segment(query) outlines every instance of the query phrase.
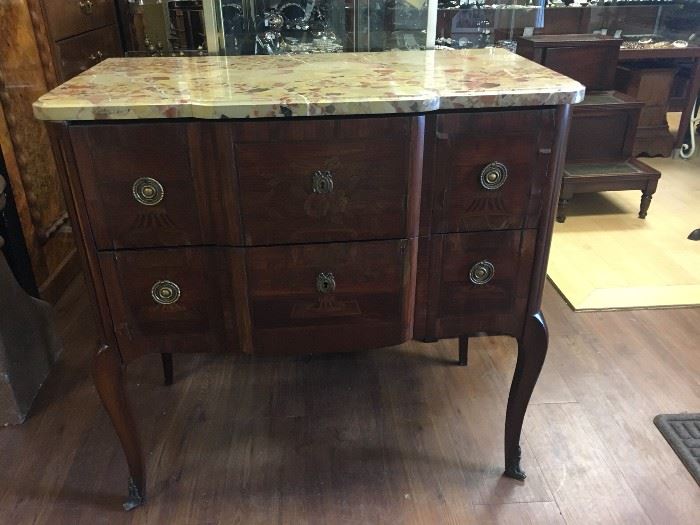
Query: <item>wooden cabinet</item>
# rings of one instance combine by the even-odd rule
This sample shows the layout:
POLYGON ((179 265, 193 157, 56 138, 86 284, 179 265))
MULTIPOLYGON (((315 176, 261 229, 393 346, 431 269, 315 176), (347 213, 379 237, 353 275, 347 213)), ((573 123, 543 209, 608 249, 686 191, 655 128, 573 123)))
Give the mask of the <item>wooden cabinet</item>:
POLYGON ((107 58, 124 55, 117 20, 115 0, 31 0, 41 2, 46 21, 56 76, 59 83, 67 80, 107 58))
POLYGON ((549 34, 517 38, 518 48, 518 54, 577 80, 593 91, 614 89, 615 81, 615 70, 617 65, 620 47, 622 39, 596 34, 549 34))
POLYGON ((53 40, 57 42, 67 38, 107 26, 111 26, 117 23, 114 0, 43 0, 44 8, 49 25, 49 29, 53 40))
POLYGON ((59 177, 64 168, 62 159, 57 155, 43 123, 35 120, 31 105, 39 97, 60 83, 104 58, 122 54, 112 0, 17 0, 0 4, 0 87, 0 148, 14 193, 23 236, 31 262, 31 267, 42 298, 52 303, 57 301, 80 270, 76 250, 59 177))
POLYGON ((140 503, 144 480, 138 442, 118 383, 123 365, 147 353, 208 352, 244 352, 256 354, 300 354, 380 348, 409 340, 460 337, 463 351, 470 336, 500 333, 518 338, 520 354, 506 420, 506 474, 521 480, 519 441, 522 418, 546 352, 546 329, 539 307, 569 115, 568 106, 535 109, 477 110, 369 117, 282 119, 254 121, 189 121, 150 123, 133 122, 53 125, 70 168, 65 181, 81 236, 81 249, 92 281, 105 344, 95 360, 96 381, 124 445, 132 478, 130 506, 140 503))
POLYGON ((63 40, 56 44, 56 58, 62 78, 69 79, 87 70, 94 65, 107 58, 120 56, 122 52, 119 36, 113 27, 104 27, 99 29, 63 40))

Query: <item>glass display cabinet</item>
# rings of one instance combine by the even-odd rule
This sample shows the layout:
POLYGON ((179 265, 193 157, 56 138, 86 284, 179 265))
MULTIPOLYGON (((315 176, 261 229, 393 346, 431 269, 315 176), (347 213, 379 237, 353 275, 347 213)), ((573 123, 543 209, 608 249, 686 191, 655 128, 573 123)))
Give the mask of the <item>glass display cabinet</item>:
POLYGON ((134 43, 129 55, 252 54, 269 54, 388 50, 393 49, 424 49, 432 47, 435 37, 436 0, 158 0, 135 0, 129 4, 128 16, 134 43))
POLYGON ((495 0, 491 1, 465 0, 438 0, 438 11, 436 24, 437 46, 461 49, 495 46, 505 47, 515 51, 515 37, 534 32, 544 26, 545 0, 532 1, 522 0, 495 0))
POLYGON ((675 48, 700 45, 700 0, 591 0, 587 2, 567 0, 120 0, 129 4, 125 10, 132 38, 130 54, 230 54, 269 54, 356 51, 377 51, 393 49, 423 49, 435 47, 466 48, 497 46, 513 48, 515 37, 531 34, 577 34, 600 33, 624 38, 622 49, 675 48))

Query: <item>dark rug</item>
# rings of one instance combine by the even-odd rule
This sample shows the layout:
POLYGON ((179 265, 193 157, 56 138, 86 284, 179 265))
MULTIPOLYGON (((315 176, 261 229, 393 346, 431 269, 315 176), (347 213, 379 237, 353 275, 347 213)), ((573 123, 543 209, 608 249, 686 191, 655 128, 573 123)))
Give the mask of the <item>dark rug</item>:
POLYGON ((657 427, 699 485, 700 485, 700 414, 697 413, 693 414, 686 413, 684 414, 662 414, 655 417, 654 422, 657 427))

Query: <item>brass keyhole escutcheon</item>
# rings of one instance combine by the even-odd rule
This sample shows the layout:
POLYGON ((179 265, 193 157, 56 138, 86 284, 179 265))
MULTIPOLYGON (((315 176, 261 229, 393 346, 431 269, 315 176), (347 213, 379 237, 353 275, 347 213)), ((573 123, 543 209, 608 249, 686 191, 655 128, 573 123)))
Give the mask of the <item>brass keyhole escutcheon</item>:
POLYGON ((167 305, 175 303, 180 299, 181 293, 179 286, 174 282, 167 280, 162 280, 157 282, 152 286, 151 293, 152 297, 155 302, 163 305, 167 305))
POLYGON ((156 205, 162 201, 164 197, 164 187, 156 180, 149 177, 143 177, 138 179, 133 183, 132 192, 135 199, 141 204, 148 206, 152 206, 156 205))
POLYGON ((483 188, 489 190, 494 190, 500 188, 505 182, 508 175, 506 166, 500 162, 494 161, 483 167, 480 176, 480 182, 483 188))
POLYGON ((336 288, 336 284, 335 279, 333 273, 329 272, 322 272, 318 274, 316 281, 316 287, 318 292, 325 294, 333 292, 336 288))
POLYGON ((333 175, 330 171, 326 170, 316 170, 312 175, 312 189, 313 193, 320 194, 327 194, 332 192, 334 187, 333 175))
POLYGON ((488 283, 493 277, 495 273, 495 269, 493 264, 487 260, 483 260, 473 265, 469 273, 469 278, 472 283, 478 285, 482 285, 488 283))

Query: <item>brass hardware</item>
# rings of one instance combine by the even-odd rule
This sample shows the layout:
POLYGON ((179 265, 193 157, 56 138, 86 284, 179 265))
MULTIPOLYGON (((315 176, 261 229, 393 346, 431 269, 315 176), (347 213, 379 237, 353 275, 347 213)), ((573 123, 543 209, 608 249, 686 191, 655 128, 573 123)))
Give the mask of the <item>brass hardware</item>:
POLYGON ((482 285, 488 283, 493 277, 495 273, 495 269, 493 264, 487 260, 483 260, 473 265, 469 273, 469 278, 472 283, 478 285, 482 285))
POLYGON ((319 292, 324 294, 334 292, 336 285, 335 279, 333 273, 329 272, 322 272, 318 274, 316 281, 316 287, 319 292))
POLYGON ((505 182, 508 175, 506 166, 499 162, 494 161, 485 166, 482 170, 480 176, 480 180, 482 187, 488 190, 494 190, 500 188, 505 182))
POLYGON ((313 173, 312 178, 312 187, 313 193, 319 194, 323 194, 332 193, 334 185, 333 176, 331 172, 327 170, 324 171, 318 170, 313 173))
POLYGON ((167 280, 161 280, 154 284, 151 289, 151 296, 155 302, 164 305, 168 305, 177 302, 180 298, 181 294, 179 286, 174 282, 167 280))
POLYGON ((89 60, 96 62, 98 62, 102 60, 103 56, 104 56, 102 52, 98 50, 97 52, 88 56, 89 60))
POLYGON ((81 1, 83 0, 79 1, 79 6, 82 13, 86 15, 90 15, 92 14, 93 6, 93 2, 90 0, 81 1))
POLYGON ((148 177, 141 177, 134 182, 132 188, 132 192, 135 199, 140 203, 147 206, 152 206, 156 205, 162 201, 164 197, 164 190, 162 185, 155 179, 148 177))

